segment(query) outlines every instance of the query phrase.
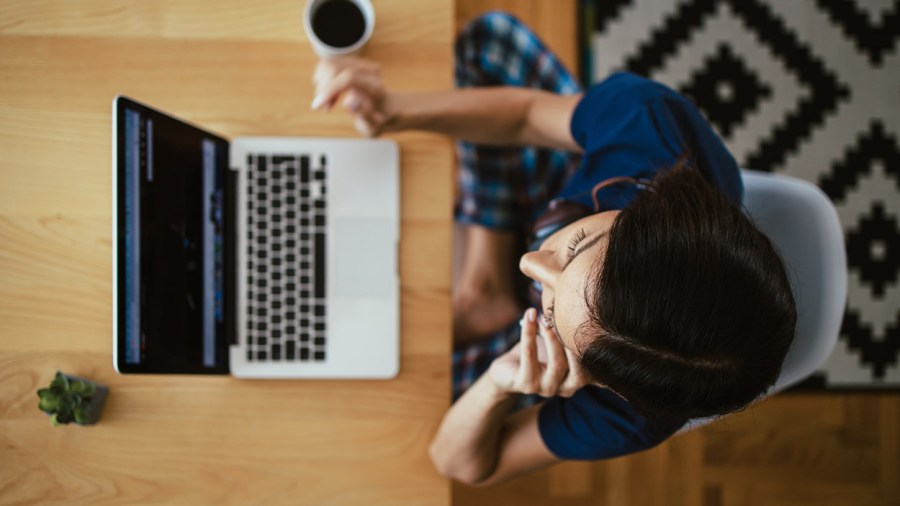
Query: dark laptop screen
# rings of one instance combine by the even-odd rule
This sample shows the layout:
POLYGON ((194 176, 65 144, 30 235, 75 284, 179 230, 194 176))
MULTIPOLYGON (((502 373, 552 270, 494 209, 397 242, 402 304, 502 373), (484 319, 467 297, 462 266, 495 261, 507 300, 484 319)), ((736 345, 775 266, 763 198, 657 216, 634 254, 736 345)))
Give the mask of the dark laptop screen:
POLYGON ((117 180, 117 248, 118 340, 117 367, 122 372, 183 373, 226 373, 228 352, 224 332, 223 281, 224 263, 224 192, 229 146, 225 139, 177 120, 126 98, 118 97, 116 106, 117 180))

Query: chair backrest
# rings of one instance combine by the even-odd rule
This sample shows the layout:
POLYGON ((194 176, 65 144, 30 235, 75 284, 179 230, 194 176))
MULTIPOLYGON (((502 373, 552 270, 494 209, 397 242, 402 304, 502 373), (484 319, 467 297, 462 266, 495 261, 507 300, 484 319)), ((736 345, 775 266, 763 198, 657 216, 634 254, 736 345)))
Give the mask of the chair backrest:
MULTIPOLYGON (((779 379, 766 395, 771 395, 799 382, 811 374, 826 360, 837 342, 845 306, 847 289, 847 267, 843 233, 835 208, 827 196, 813 184, 794 178, 743 169, 744 196, 743 205, 758 227, 769 237, 781 254, 786 266, 797 305, 798 317, 795 339, 785 361, 779 379)), ((717 417, 692 420, 682 428, 682 432, 704 425, 717 417)))

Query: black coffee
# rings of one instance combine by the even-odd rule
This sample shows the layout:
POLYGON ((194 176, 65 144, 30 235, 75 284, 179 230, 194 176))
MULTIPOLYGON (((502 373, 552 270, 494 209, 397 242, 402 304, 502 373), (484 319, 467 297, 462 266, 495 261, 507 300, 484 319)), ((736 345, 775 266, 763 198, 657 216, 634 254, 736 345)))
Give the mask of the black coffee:
POLYGON ((329 0, 320 4, 312 14, 312 28, 317 37, 326 44, 333 47, 340 48, 351 46, 361 39, 365 31, 365 21, 363 13, 354 2, 347 0, 329 0))

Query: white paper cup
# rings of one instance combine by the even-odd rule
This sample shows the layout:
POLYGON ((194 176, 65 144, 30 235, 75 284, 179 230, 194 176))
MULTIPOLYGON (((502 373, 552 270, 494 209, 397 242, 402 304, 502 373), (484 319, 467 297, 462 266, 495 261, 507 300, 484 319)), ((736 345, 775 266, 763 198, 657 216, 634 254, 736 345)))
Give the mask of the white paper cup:
POLYGON ((308 0, 304 9, 303 22, 305 31, 315 52, 319 57, 324 58, 355 54, 360 51, 370 38, 374 29, 375 19, 375 14, 373 6, 370 0, 308 0), (361 15, 362 26, 359 25, 361 15), (352 10, 355 5, 356 11, 352 10))

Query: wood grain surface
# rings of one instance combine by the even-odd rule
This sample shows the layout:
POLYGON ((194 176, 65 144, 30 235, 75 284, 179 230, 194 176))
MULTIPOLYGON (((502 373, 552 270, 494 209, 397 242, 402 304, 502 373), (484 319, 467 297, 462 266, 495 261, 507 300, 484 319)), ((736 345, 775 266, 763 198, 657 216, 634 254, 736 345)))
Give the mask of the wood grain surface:
MULTIPOLYGON (((111 101, 121 92, 226 135, 356 136, 346 115, 311 112, 313 54, 301 29, 302 0, 222 1, 3 0, 0 4, 0 394, 0 504, 449 504, 450 484, 434 472, 425 449, 449 403, 450 308, 450 240, 453 178, 452 143, 441 137, 415 133, 397 135, 402 157, 401 289, 401 374, 393 381, 241 381, 229 377, 119 376, 112 368, 111 101), (94 427, 53 427, 37 408, 36 389, 47 385, 57 369, 108 384, 111 391, 101 423, 94 427)), ((453 4, 435 0, 377 0, 377 25, 365 55, 381 63, 388 86, 404 90, 444 89, 452 85, 453 4)))

